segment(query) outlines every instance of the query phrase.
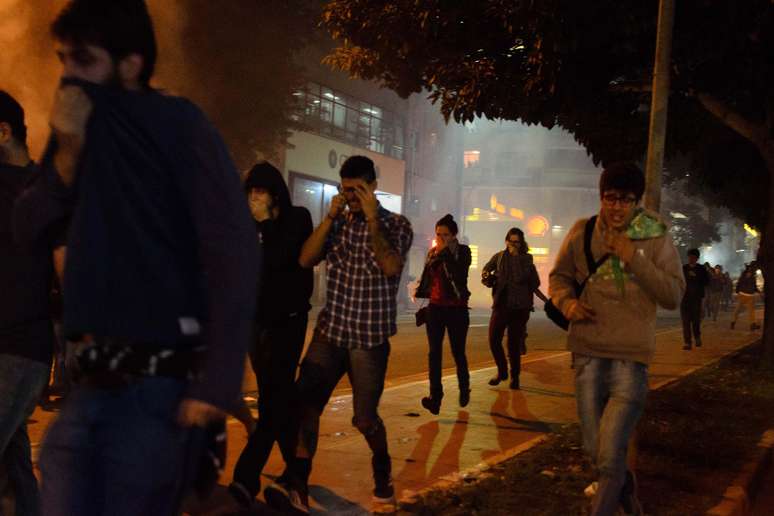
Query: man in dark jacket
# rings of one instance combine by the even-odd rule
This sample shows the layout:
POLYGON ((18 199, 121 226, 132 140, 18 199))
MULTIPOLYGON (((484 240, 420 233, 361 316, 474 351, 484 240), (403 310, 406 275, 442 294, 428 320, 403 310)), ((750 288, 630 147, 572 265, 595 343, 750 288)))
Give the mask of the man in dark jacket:
POLYGON ((3 293, 0 303, 0 454, 4 468, 15 494, 16 514, 39 515, 38 487, 32 468, 30 443, 27 431, 27 421, 48 381, 53 347, 54 337, 49 305, 49 293, 53 278, 53 256, 60 256, 63 251, 48 240, 42 240, 37 246, 23 247, 14 242, 12 235, 12 217, 14 201, 37 172, 28 154, 23 109, 7 92, 0 91, 0 289, 3 293))
POLYGON ((262 292, 259 296, 256 317, 256 335, 250 350, 251 364, 257 380, 259 392, 258 410, 260 419, 236 465, 230 491, 239 504, 250 507, 261 487, 260 476, 276 440, 287 464, 293 458, 298 428, 295 418, 295 381, 296 371, 304 345, 313 284, 313 270, 301 268, 298 262, 302 245, 312 233, 313 225, 309 210, 292 205, 288 189, 279 170, 264 161, 252 168, 247 177, 244 186, 264 254, 262 292))
POLYGON ((78 344, 78 380, 59 419, 49 428, 40 457, 43 513, 48 516, 106 514, 117 515, 176 514, 193 463, 198 466, 205 429, 223 423, 226 412, 234 409, 240 394, 244 358, 252 327, 260 256, 255 234, 236 170, 219 135, 197 107, 183 99, 163 95, 149 87, 157 50, 152 25, 144 0, 70 0, 52 26, 64 75, 51 112, 52 141, 42 163, 42 176, 16 201, 15 224, 18 235, 33 243, 69 223, 64 286, 64 332, 78 344))
POLYGON ((706 288, 710 279, 705 267, 698 263, 700 254, 698 249, 691 249, 687 252, 688 263, 683 266, 683 272, 686 283, 686 289, 680 306, 680 310, 683 327, 684 344, 683 349, 690 350, 692 346, 692 334, 696 347, 702 346, 701 335, 701 311, 706 288))

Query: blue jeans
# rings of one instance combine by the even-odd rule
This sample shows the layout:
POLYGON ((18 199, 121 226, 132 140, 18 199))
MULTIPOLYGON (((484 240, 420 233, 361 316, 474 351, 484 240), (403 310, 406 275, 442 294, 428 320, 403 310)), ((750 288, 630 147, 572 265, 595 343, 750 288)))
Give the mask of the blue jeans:
MULTIPOLYGON (((299 448, 303 448, 308 459, 312 458, 316 451, 319 432, 319 418, 340 379, 347 373, 352 389, 354 415, 351 423, 363 434, 373 454, 372 465, 375 473, 390 474, 390 460, 384 424, 378 414, 378 406, 383 390, 390 348, 389 341, 370 349, 350 349, 334 345, 316 331, 301 366, 297 384, 299 400, 300 420, 299 448)), ((300 472, 293 474, 305 482, 309 472, 307 468, 300 472)))
POLYGON ((575 376, 577 407, 582 430, 584 447, 591 457, 600 475, 599 488, 592 504, 592 515, 605 516, 614 514, 620 503, 622 490, 626 481, 626 458, 629 439, 643 410, 648 390, 647 366, 637 362, 580 355, 575 355, 575 376))
POLYGON ((40 514, 37 482, 33 474, 30 443, 27 431, 27 420, 32 413, 49 378, 49 367, 44 363, 13 355, 1 354, 0 359, 0 449, 3 464, 15 493, 16 505, 16 514, 23 516, 40 514))
POLYGON ((42 503, 43 513, 47 516, 131 516, 143 514, 161 516, 177 514, 185 487, 200 455, 190 439, 192 432, 179 426, 176 419, 179 406, 186 389, 186 382, 174 378, 149 377, 132 379, 125 387, 100 388, 83 385, 75 385, 59 417, 51 426, 44 442, 40 458, 42 503))

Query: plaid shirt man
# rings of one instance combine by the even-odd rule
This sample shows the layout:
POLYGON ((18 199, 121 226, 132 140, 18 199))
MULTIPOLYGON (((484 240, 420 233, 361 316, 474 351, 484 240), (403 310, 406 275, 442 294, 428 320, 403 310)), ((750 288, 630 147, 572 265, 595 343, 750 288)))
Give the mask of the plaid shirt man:
MULTIPOLYGON (((336 222, 326 243, 325 252, 327 267, 327 302, 318 317, 317 330, 331 342, 341 347, 370 349, 382 344, 391 336, 397 334, 396 315, 396 299, 400 276, 386 277, 378 265, 372 246, 367 223, 363 217, 350 213, 347 220, 336 222)), ((386 210, 380 205, 378 209, 379 222, 386 238, 396 251, 405 259, 413 239, 413 231, 410 223, 406 217, 386 210)))

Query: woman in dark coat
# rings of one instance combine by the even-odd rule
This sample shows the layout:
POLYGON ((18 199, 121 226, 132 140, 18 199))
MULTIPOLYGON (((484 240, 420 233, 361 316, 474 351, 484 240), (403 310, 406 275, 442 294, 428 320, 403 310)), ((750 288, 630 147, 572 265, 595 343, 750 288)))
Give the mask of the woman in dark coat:
POLYGON ((510 366, 510 389, 520 389, 519 379, 522 349, 525 349, 526 328, 533 306, 533 294, 539 293, 540 281, 522 230, 514 227, 509 230, 505 238, 506 249, 495 254, 484 267, 482 273, 482 282, 493 290, 493 309, 489 326, 489 337, 490 349, 498 369, 498 374, 488 381, 490 385, 495 386, 508 378, 508 366, 502 344, 504 333, 507 327, 508 333, 507 347, 510 366))
POLYGON ((465 353, 466 340, 469 324, 468 301, 470 293, 467 287, 468 273, 471 262, 471 252, 469 247, 457 241, 458 226, 450 214, 437 221, 435 245, 428 253, 416 297, 429 299, 426 322, 426 327, 429 346, 429 367, 430 395, 421 400, 422 406, 435 415, 439 414, 443 393, 443 388, 441 380, 442 360, 442 348, 445 330, 448 332, 453 356, 456 364, 459 389, 459 406, 464 407, 469 403, 470 395, 468 363, 465 353))

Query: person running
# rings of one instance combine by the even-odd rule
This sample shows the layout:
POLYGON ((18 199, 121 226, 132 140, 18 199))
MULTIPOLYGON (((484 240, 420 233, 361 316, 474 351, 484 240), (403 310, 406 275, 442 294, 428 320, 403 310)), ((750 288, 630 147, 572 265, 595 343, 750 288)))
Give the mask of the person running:
POLYGON ((447 215, 436 223, 435 230, 436 234, 435 245, 428 253, 420 281, 415 297, 429 299, 427 310, 426 329, 429 347, 428 361, 429 369, 430 395, 421 399, 422 406, 433 414, 438 415, 444 394, 441 377, 442 369, 442 356, 444 333, 448 331, 449 339, 456 366, 459 391, 459 407, 466 407, 470 400, 469 370, 465 351, 469 320, 468 300, 471 295, 467 287, 468 274, 471 263, 471 252, 469 246, 462 244, 457 240, 458 227, 451 214, 447 215))
POLYGON ((0 461, 14 494, 15 502, 15 514, 34 516, 40 514, 38 485, 33 470, 30 441, 27 430, 27 422, 48 383, 55 338, 51 316, 50 290, 54 277, 55 264, 60 264, 64 251, 59 239, 52 235, 31 246, 22 245, 14 239, 12 228, 13 206, 27 184, 38 176, 39 172, 29 156, 23 107, 9 94, 0 90, 0 287, 3 293, 0 306, 0 461))
POLYGON ((557 307, 570 322, 567 344, 575 357, 575 381, 577 405, 584 447, 591 458, 600 478, 592 503, 591 516, 611 516, 621 508, 625 514, 643 514, 636 493, 636 479, 633 472, 627 470, 627 446, 644 408, 648 390, 648 368, 654 357, 657 306, 672 310, 678 306, 685 287, 679 255, 660 215, 638 207, 645 188, 644 174, 635 164, 617 163, 606 167, 599 178, 600 210, 595 219, 578 221, 566 236, 549 277, 549 293, 557 307), (592 260, 602 263, 590 279, 584 241, 585 231, 593 227, 590 245, 592 260), (588 279, 579 298, 575 287, 588 279))
POLYGON ((733 315, 733 319, 730 325, 731 329, 734 329, 740 312, 746 311, 748 316, 750 332, 760 328, 756 322, 755 303, 757 296, 760 292, 757 286, 756 277, 756 270, 753 264, 748 264, 736 284, 737 304, 733 315))
POLYGON ((33 243, 68 227, 64 287, 64 333, 77 346, 75 384, 59 417, 49 427, 40 455, 42 513, 47 516, 98 515, 126 516, 176 514, 189 486, 215 482, 215 472, 206 478, 199 466, 207 460, 205 441, 217 449, 216 433, 224 429, 226 412, 234 410, 241 391, 244 362, 254 314, 261 255, 237 171, 220 136, 200 110, 189 101, 160 93, 149 86, 156 58, 156 41, 146 3, 142 0, 69 0, 51 27, 63 69, 49 121, 53 137, 41 163, 42 174, 15 202, 15 228, 21 240, 33 243), (194 482, 194 470, 199 470, 202 483, 194 482))
POLYGON ((698 263, 700 253, 698 249, 690 249, 687 253, 688 264, 683 265, 683 273, 686 284, 685 292, 680 305, 680 312, 683 328, 684 350, 691 350, 693 341, 698 348, 702 345, 701 334, 702 307, 706 288, 709 282, 709 277, 706 267, 698 263))
POLYGON ((229 491, 242 507, 252 507, 261 487, 260 476, 276 441, 287 464, 294 455, 298 428, 295 422, 295 376, 305 341, 313 282, 313 271, 300 266, 298 262, 302 246, 313 230, 311 215, 306 208, 292 205, 289 191, 279 170, 267 162, 256 164, 245 179, 244 187, 255 223, 257 238, 263 245, 263 286, 256 313, 255 336, 249 351, 250 360, 258 385, 258 422, 237 462, 229 491))
POLYGON ((489 345, 498 370, 496 375, 488 381, 489 385, 494 386, 508 379, 508 365, 510 365, 510 389, 520 389, 521 353, 525 346, 526 328, 534 303, 534 295, 539 292, 540 280, 522 230, 514 227, 507 232, 505 240, 506 249, 495 254, 484 267, 482 271, 482 282, 492 289, 493 305, 489 325, 489 345), (502 341, 506 329, 508 334, 507 340, 508 362, 503 349, 502 341))
POLYGON ((299 399, 300 427, 295 456, 280 480, 263 490, 267 503, 285 513, 309 514, 308 481, 318 441, 320 417, 342 375, 348 374, 352 389, 354 414, 352 423, 364 437, 371 450, 374 485, 373 498, 376 504, 387 504, 395 501, 385 424, 378 414, 379 401, 383 392, 390 347, 389 338, 397 333, 396 314, 396 299, 401 273, 414 235, 409 219, 382 208, 376 197, 377 179, 373 161, 365 156, 351 156, 342 164, 340 193, 333 198, 328 214, 303 245, 299 261, 302 267, 311 268, 324 259, 327 264, 327 289, 326 304, 318 316, 313 336, 301 365, 297 386, 299 399))

